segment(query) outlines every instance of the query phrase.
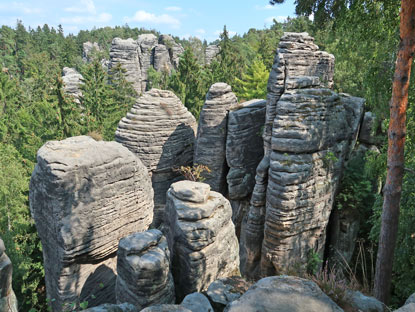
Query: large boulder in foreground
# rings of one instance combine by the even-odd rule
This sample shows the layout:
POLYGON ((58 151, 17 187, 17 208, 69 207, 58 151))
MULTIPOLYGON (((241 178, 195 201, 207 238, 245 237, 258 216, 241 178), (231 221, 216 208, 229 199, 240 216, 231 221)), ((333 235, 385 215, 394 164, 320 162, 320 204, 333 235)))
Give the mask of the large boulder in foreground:
POLYGON ((126 148, 115 142, 96 141, 86 136, 67 138, 62 141, 50 141, 43 145, 37 153, 37 163, 30 182, 30 208, 42 243, 47 293, 49 298, 56 299, 51 302, 54 311, 60 311, 65 304, 88 301, 90 307, 104 303, 115 303, 116 255, 119 239, 133 233, 146 230, 152 221, 153 211, 153 195, 150 179, 146 168, 136 156, 126 148))
POLYGON ((144 232, 132 234, 120 240, 117 255, 117 272, 116 295, 118 303, 128 302, 141 309, 154 304, 170 304, 175 303, 175 297, 173 277, 170 271, 170 253, 167 244, 167 240, 158 229, 153 229, 144 232))
POLYGON ((155 197, 154 226, 158 226, 163 222, 164 208, 166 200, 166 193, 171 184, 181 178, 179 173, 175 172, 174 168, 182 166, 191 166, 193 161, 193 152, 195 136, 196 120, 173 92, 165 90, 152 89, 138 98, 128 114, 120 121, 115 134, 115 140, 123 145, 139 157, 150 173, 155 197))
POLYGON ((226 307, 225 311, 230 312, 254 312, 258 311, 265 312, 272 312, 276 311, 287 312, 300 312, 304 311, 313 312, 339 312, 344 311, 338 306, 325 294, 321 290, 314 282, 302 278, 287 276, 275 276, 263 278, 255 284, 244 294, 237 300, 232 302, 226 307))
POLYGON ((172 268, 176 286, 176 295, 180 299, 186 295, 194 292, 205 291, 212 282, 218 278, 239 275, 239 249, 234 226, 231 219, 232 213, 229 201, 217 192, 211 191, 209 184, 187 181, 180 181, 172 185, 167 194, 166 213, 166 234, 172 255, 172 268))
POLYGON ((12 264, 9 258, 5 252, 5 246, 3 241, 0 237, 0 311, 5 312, 18 312, 18 305, 16 297, 12 288, 12 264))

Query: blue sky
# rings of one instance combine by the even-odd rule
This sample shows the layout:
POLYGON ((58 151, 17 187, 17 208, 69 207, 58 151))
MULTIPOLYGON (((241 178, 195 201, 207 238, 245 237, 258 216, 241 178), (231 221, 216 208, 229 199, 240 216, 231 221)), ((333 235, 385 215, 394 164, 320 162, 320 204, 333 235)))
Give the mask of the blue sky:
POLYGON ((242 35, 251 28, 261 29, 272 24, 273 17, 282 22, 287 16, 294 17, 294 0, 286 0, 285 4, 273 6, 269 5, 267 0, 258 0, 254 1, 246 0, 192 0, 156 0, 148 1, 120 0, 116 1, 100 0, 61 0, 27 1, 23 0, 11 1, 0 0, 0 25, 8 25, 14 27, 17 19, 22 20, 25 26, 37 27, 46 23, 50 26, 62 25, 66 34, 96 27, 123 25, 127 22, 130 27, 138 27, 153 28, 161 32, 183 37, 196 36, 209 42, 217 39, 225 23, 231 35, 237 33, 242 35))

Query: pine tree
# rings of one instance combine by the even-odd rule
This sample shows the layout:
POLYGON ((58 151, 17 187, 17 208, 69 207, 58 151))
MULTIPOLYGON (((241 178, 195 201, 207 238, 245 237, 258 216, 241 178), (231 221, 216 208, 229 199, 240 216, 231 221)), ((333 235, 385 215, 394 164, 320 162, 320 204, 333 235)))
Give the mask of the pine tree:
POLYGON ((242 75, 242 79, 236 78, 235 91, 238 97, 247 100, 256 98, 259 99, 265 99, 267 91, 267 85, 269 73, 261 59, 257 57, 247 71, 247 72, 242 75))

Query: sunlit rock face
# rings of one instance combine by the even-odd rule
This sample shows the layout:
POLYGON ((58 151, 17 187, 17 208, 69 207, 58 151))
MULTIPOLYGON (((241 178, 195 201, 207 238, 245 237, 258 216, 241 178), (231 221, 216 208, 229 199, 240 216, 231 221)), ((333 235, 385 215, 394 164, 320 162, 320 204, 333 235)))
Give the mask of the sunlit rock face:
POLYGON ((30 209, 42 242, 47 293, 54 311, 61 311, 66 304, 88 301, 90 307, 104 303, 115 303, 116 255, 119 239, 133 233, 147 230, 153 218, 153 193, 147 169, 135 155, 119 143, 113 142, 96 141, 89 137, 81 136, 66 139, 62 141, 49 141, 40 148, 37 155, 37 163, 30 180, 30 209))
POLYGON ((334 57, 326 52, 319 51, 312 38, 307 33, 285 33, 281 39, 268 82, 267 104, 264 131, 264 156, 256 170, 256 182, 252 197, 246 226, 243 230, 241 241, 242 272, 255 277, 259 274, 269 275, 286 271, 292 265, 304 265, 311 251, 322 255, 324 250, 326 229, 344 162, 354 145, 357 135, 363 110, 364 100, 343 94, 339 95, 329 89, 333 82, 334 57))
POLYGON ((138 98, 129 113, 120 121, 115 134, 115 140, 123 145, 139 157, 151 175, 154 192, 155 208, 153 225, 157 227, 162 223, 166 198, 166 193, 172 183, 181 179, 180 174, 172 169, 182 166, 191 166, 193 162, 193 154, 196 124, 196 120, 173 92, 165 90, 151 89, 138 98))
POLYGON ((65 67, 64 67, 62 71, 62 75, 63 89, 65 93, 66 94, 72 97, 79 104, 79 100, 82 95, 81 84, 83 84, 82 79, 83 81, 83 76, 73 68, 65 67))

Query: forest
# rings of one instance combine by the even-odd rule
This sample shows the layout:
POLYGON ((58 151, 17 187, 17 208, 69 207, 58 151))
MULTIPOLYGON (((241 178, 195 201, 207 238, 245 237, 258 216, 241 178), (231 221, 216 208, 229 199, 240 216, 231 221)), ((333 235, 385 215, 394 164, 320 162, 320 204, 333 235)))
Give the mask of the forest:
MULTIPOLYGON (((118 37, 125 39, 134 38, 143 33, 160 34, 155 30, 131 28, 127 25, 83 30, 76 35, 65 35, 61 25, 56 29, 47 25, 32 29, 19 20, 13 28, 3 25, 0 29, 0 152, 0 236, 4 240, 7 252, 13 264, 13 288, 19 301, 19 311, 47 311, 47 303, 42 260, 42 247, 30 214, 28 197, 30 177, 36 162, 36 152, 45 142, 85 134, 105 140, 113 140, 118 122, 134 104, 137 94, 124 77, 122 67, 108 73, 100 65, 101 58, 108 58, 112 39, 118 37), (63 92, 62 67, 74 67, 85 77, 79 104, 63 92), (85 41, 97 42, 103 49, 87 64, 82 59, 82 46, 85 41)), ((347 165, 335 203, 336 209, 353 209, 362 221, 356 250, 350 267, 353 281, 367 294, 371 294, 374 280, 374 266, 380 229, 383 198, 382 189, 386 179, 387 133, 389 122, 389 105, 399 41, 399 18, 400 2, 391 0, 354 0, 343 6, 327 8, 316 6, 297 6, 298 16, 281 23, 275 20, 270 28, 258 29, 251 28, 247 33, 230 37, 225 25, 217 43, 221 48, 218 57, 207 66, 201 60, 208 43, 195 37, 187 39, 173 38, 186 49, 175 72, 149 70, 149 87, 172 90, 194 116, 198 118, 209 87, 215 82, 221 81, 230 84, 240 101, 266 97, 268 76, 271 69, 279 40, 284 32, 309 32, 319 47, 335 56, 335 91, 349 93, 366 99, 365 110, 373 112, 376 117, 376 151, 369 153, 359 161, 347 165), (307 18, 314 12, 314 20, 307 18)), ((405 172, 402 191, 398 235, 394 259, 390 306, 399 307, 415 291, 415 152, 415 83, 410 83, 405 152, 405 172)))

